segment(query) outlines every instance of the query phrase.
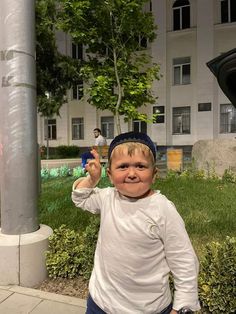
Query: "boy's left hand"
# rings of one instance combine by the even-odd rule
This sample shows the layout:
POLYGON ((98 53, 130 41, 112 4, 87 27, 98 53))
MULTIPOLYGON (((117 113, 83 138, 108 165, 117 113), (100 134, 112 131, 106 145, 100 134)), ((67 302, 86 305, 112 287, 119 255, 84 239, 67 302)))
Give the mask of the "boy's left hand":
POLYGON ((92 156, 93 154, 94 159, 89 160, 85 167, 86 170, 89 174, 92 180, 92 181, 97 183, 100 179, 101 175, 101 170, 102 168, 100 162, 100 158, 98 152, 94 149, 92 149, 91 152, 92 156))

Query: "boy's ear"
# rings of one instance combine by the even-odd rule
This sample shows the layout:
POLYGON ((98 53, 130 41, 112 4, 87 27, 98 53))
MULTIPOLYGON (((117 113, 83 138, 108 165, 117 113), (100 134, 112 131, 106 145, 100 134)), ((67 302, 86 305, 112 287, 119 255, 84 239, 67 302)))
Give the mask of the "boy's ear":
POLYGON ((158 170, 159 169, 155 166, 153 170, 153 176, 152 183, 154 183, 157 178, 158 170))
POLYGON ((107 174, 111 183, 113 184, 111 173, 111 172, 110 168, 107 168, 107 174))

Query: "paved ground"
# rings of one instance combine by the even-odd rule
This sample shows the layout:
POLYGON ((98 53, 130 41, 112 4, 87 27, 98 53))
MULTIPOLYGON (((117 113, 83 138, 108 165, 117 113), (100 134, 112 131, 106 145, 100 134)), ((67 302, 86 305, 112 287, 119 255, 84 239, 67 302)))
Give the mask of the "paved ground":
POLYGON ((84 314, 86 310, 86 301, 81 299, 46 292, 34 289, 26 288, 18 286, 0 286, 0 313, 3 314, 84 314))

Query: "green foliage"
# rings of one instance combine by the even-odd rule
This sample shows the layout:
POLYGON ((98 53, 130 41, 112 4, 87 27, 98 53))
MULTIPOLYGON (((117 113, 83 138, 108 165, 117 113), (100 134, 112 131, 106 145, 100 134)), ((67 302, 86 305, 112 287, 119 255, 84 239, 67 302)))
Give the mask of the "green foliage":
POLYGON ((56 11, 56 0, 36 0, 36 63, 37 85, 37 101, 38 111, 45 117, 50 117, 55 114, 59 115, 59 111, 62 105, 65 101, 66 90, 68 89, 79 80, 80 76, 79 71, 80 65, 78 61, 59 53, 56 46, 55 33, 56 11), (48 99, 45 92, 49 93, 50 97, 48 99))
POLYGON ((65 145, 61 145, 57 147, 56 148, 56 153, 59 158, 67 158, 78 157, 79 151, 79 147, 75 145, 71 145, 69 146, 65 145))
POLYGON ((48 272, 50 278, 64 277, 65 278, 74 278, 78 274, 80 266, 79 260, 80 252, 80 245, 79 234, 72 230, 68 229, 63 225, 59 228, 54 230, 53 235, 49 239, 49 249, 46 253, 46 265, 48 272))
POLYGON ((213 242, 206 245, 206 252, 201 261, 201 269, 199 279, 199 293, 202 304, 210 313, 218 314, 225 313, 236 313, 236 242, 236 238, 227 237, 225 241, 221 243, 219 242, 213 242))
POLYGON ((153 63, 144 43, 151 43, 156 37, 156 27, 152 13, 147 10, 142 10, 150 2, 146 0, 122 0, 118 1, 110 0, 106 1, 100 0, 84 0, 80 1, 68 0, 59 0, 60 6, 58 20, 58 27, 71 34, 74 41, 82 44, 87 47, 86 51, 89 55, 88 61, 84 61, 81 71, 82 78, 88 83, 89 102, 101 110, 109 109, 115 116, 118 133, 120 133, 120 116, 124 116, 124 120, 135 119, 139 119, 151 122, 153 117, 149 118, 137 110, 140 106, 155 102, 156 98, 151 91, 152 82, 160 78, 159 73, 160 69, 158 64, 153 63))
POLYGON ((93 266, 94 254, 98 235, 99 225, 99 219, 95 216, 90 219, 90 223, 85 230, 81 235, 73 230, 69 229, 64 225, 61 226, 57 229, 55 229, 53 235, 49 239, 49 249, 46 253, 46 265, 48 272, 50 278, 64 277, 65 278, 73 278, 79 275, 84 277, 85 279, 89 279, 92 271, 93 266))
POLYGON ((235 183, 236 183, 236 174, 230 169, 226 169, 224 172, 223 177, 222 175, 222 179, 224 182, 235 183))
POLYGON ((73 172, 72 173, 73 177, 79 178, 80 177, 84 175, 84 171, 82 167, 80 166, 73 168, 73 172))
POLYGON ((79 272, 79 274, 85 278, 85 279, 89 279, 92 271, 93 266, 94 256, 97 241, 100 222, 99 217, 95 216, 91 216, 90 222, 86 229, 82 234, 80 239, 81 243, 80 249, 80 259, 79 259, 81 266, 79 272))
POLYGON ((48 168, 42 168, 41 171, 41 178, 44 179, 48 179, 50 176, 50 172, 48 168))

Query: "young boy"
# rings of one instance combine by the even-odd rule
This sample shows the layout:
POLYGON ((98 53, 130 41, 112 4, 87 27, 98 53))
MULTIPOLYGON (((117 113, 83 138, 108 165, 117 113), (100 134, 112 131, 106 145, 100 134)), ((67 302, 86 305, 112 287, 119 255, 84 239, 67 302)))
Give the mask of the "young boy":
POLYGON ((199 309, 197 289, 198 262, 181 218, 177 212, 174 205, 159 191, 152 191, 151 186, 155 179, 156 171, 155 162, 156 154, 155 145, 146 134, 129 132, 118 135, 111 143, 109 148, 107 173, 114 187, 109 187, 102 189, 96 187, 101 175, 101 167, 97 151, 91 151, 95 159, 89 161, 86 167, 89 175, 76 181, 73 186, 72 199, 76 206, 101 216, 100 227, 94 261, 94 266, 89 285, 89 295, 86 314, 97 313, 124 314, 192 313, 199 309), (169 272, 173 274, 175 289, 173 303, 169 286, 169 272))

